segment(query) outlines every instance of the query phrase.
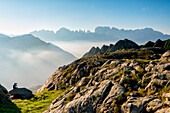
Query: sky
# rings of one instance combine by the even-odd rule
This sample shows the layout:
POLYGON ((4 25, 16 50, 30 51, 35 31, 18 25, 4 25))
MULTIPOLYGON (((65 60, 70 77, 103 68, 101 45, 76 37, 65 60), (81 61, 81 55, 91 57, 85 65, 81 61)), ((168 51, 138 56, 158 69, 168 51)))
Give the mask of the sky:
POLYGON ((95 27, 100 26, 107 26, 128 29, 135 29, 149 27, 167 34, 170 34, 170 0, 0 0, 0 33, 11 35, 16 35, 25 34, 35 30, 39 30, 43 29, 56 31, 62 27, 65 27, 72 30, 78 30, 78 29, 94 31, 95 27))

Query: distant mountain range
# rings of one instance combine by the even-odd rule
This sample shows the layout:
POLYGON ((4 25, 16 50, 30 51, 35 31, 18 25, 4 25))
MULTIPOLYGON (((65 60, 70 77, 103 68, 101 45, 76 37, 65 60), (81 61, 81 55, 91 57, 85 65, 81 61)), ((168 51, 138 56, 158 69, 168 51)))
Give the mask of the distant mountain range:
POLYGON ((26 35, 25 35, 14 37, 12 38, 4 35, 0 35, 0 62, 1 60, 0 67, 1 71, 0 72, 0 83, 5 85, 8 88, 12 88, 12 84, 15 82, 18 82, 19 87, 24 86, 30 86, 43 83, 48 77, 49 74, 54 71, 58 67, 71 62, 77 58, 73 56, 73 55, 50 43, 47 43, 34 36, 30 34, 26 35))
POLYGON ((31 34, 45 41, 89 41, 100 42, 117 41, 121 39, 125 39, 126 38, 135 41, 135 42, 144 44, 145 43, 149 40, 151 41, 155 41, 158 39, 165 40, 170 38, 170 35, 167 35, 162 33, 158 31, 153 30, 152 28, 148 28, 132 30, 118 29, 114 27, 110 28, 111 27, 96 27, 94 32, 89 31, 89 30, 86 32, 81 30, 77 31, 72 31, 66 28, 62 28, 55 32, 53 31, 44 30, 36 31, 31 32, 31 34))
POLYGON ((144 45, 139 46, 139 45, 132 41, 127 39, 123 39, 125 40, 119 40, 115 45, 111 44, 109 46, 105 45, 104 44, 101 48, 97 47, 92 47, 88 52, 83 55, 83 57, 94 56, 92 55, 103 54, 113 52, 115 51, 125 49, 123 50, 129 49, 133 49, 131 48, 136 49, 142 48, 155 47, 160 47, 165 49, 166 50, 170 50, 170 39, 163 41, 159 39, 154 43, 154 42, 149 41, 144 45))

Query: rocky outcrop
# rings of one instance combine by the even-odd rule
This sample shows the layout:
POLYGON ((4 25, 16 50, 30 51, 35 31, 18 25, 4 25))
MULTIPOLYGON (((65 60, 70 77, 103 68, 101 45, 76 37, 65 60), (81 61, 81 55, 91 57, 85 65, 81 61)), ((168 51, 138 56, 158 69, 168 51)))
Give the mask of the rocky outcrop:
POLYGON ((12 99, 29 99, 35 96, 31 93, 33 92, 28 89, 24 88, 16 88, 18 89, 14 89, 10 91, 9 90, 9 94, 10 94, 12 99))
POLYGON ((53 113, 63 112, 72 113, 77 112, 81 113, 85 112, 90 113, 109 113, 113 112, 120 113, 118 112, 127 113, 143 113, 150 112, 148 113, 156 112, 169 106, 169 96, 167 96, 170 89, 170 73, 169 68, 170 62, 162 62, 159 57, 154 57, 157 55, 161 56, 164 52, 166 50, 158 47, 156 48, 149 48, 135 49, 122 50, 107 54, 100 54, 89 57, 84 57, 73 62, 65 66, 59 68, 46 82, 38 91, 40 92, 46 90, 56 90, 65 89, 66 91, 54 100, 49 107, 45 112, 47 113, 49 112, 53 113))
POLYGON ((72 90, 59 99, 57 99, 50 105, 50 109, 47 111, 45 112, 69 112, 67 113, 74 112, 86 112, 90 113, 99 112, 103 112, 109 110, 110 104, 114 102, 117 98, 121 97, 124 93, 125 92, 123 87, 122 87, 117 83, 110 80, 104 80, 106 81, 102 81, 99 85, 95 86, 88 87, 82 90, 81 91, 73 96, 73 95, 75 93, 74 90, 76 88, 72 88, 72 90), (69 101, 67 100, 72 96, 74 97, 69 101), (65 105, 63 104, 66 103, 65 105))
POLYGON ((169 113, 170 112, 170 108, 163 108, 161 109, 156 111, 155 113, 169 113))
POLYGON ((7 89, 0 84, 0 113, 15 113, 13 112, 18 113, 22 112, 21 111, 11 100, 9 97, 9 93, 8 93, 7 89))
POLYGON ((154 112, 158 109, 162 108, 163 107, 162 100, 158 99, 153 99, 155 100, 150 101, 147 106, 146 110, 148 111, 146 112, 154 112))
POLYGON ((8 96, 8 93, 7 89, 0 84, 0 103, 3 103, 11 100, 9 98, 8 96))
POLYGON ((149 102, 154 99, 154 96, 147 96, 145 97, 132 97, 128 98, 128 100, 122 105, 121 109, 123 113, 139 113, 144 112, 144 106, 149 102))
POLYGON ((165 99, 164 104, 170 107, 170 93, 163 93, 162 97, 165 98, 166 98, 166 101, 165 99))
POLYGON ((169 50, 163 54, 160 59, 162 61, 170 61, 170 50, 169 50))

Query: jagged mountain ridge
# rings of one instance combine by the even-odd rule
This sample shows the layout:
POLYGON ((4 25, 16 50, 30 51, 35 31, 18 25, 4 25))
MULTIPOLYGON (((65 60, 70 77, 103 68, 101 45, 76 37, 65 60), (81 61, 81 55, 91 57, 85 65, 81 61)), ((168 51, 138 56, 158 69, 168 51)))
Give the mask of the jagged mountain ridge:
POLYGON ((126 39, 122 40, 119 40, 118 43, 117 41, 115 45, 111 44, 109 45, 111 46, 103 45, 101 48, 101 49, 98 47, 94 48, 96 47, 92 47, 89 51, 90 52, 85 53, 83 56, 83 57, 92 56, 98 54, 102 54, 112 52, 119 50, 124 49, 124 50, 133 48, 134 49, 139 49, 141 47, 145 48, 146 46, 146 48, 149 47, 161 47, 167 50, 169 50, 170 48, 170 39, 163 41, 159 39, 154 43, 155 42, 148 41, 145 45, 141 46, 140 46, 134 42, 130 40, 126 39))
POLYGON ((36 31, 31 32, 31 34, 38 37, 43 40, 48 41, 94 41, 96 42, 117 41, 121 39, 127 38, 131 40, 133 40, 138 43, 146 43, 148 40, 155 41, 158 39, 160 39, 165 40, 170 38, 170 35, 167 35, 162 33, 158 31, 156 31, 151 28, 138 29, 132 30, 118 29, 114 27, 110 28, 111 27, 100 27, 100 26, 95 28, 95 32, 91 32, 88 30, 87 32, 80 30, 72 31, 66 28, 62 28, 55 32, 53 31, 44 30, 36 31))
POLYGON ((109 46, 105 45, 102 46, 101 49, 98 47, 94 48, 96 47, 92 47, 89 52, 86 53, 82 56, 85 57, 92 56, 98 54, 102 54, 112 52, 123 49, 132 49, 130 48, 138 49, 139 47, 139 45, 138 45, 134 42, 130 40, 126 39, 122 40, 119 40, 118 43, 117 41, 115 45, 111 44, 109 46))
POLYGON ((34 36, 30 34, 26 34, 28 35, 24 35, 15 37, 8 37, 6 36, 0 37, 0 55, 1 65, 0 63, 1 73, 0 71, 1 78, 0 83, 3 83, 8 89, 12 87, 13 82, 18 82, 20 86, 24 86, 28 87, 34 85, 42 83, 47 78, 50 73, 56 69, 56 67, 66 64, 76 59, 73 55, 50 43, 47 43, 34 36), (14 76, 9 76, 12 74, 14 76))
POLYGON ((52 102, 49 108, 44 113, 53 112, 69 112, 67 113, 76 112, 85 112, 89 113, 100 112, 112 112, 114 113, 121 112, 125 113, 130 112, 149 113, 156 112, 166 112, 170 110, 167 106, 169 101, 162 100, 165 98, 169 98, 169 93, 170 88, 169 84, 170 76, 169 70, 170 62, 170 51, 165 52, 166 50, 162 48, 156 47, 157 48, 152 48, 130 49, 125 51, 121 50, 107 54, 101 54, 88 57, 84 57, 73 62, 72 63, 59 68, 56 72, 53 73, 42 87, 37 92, 41 92, 47 89, 50 90, 54 90, 67 89, 67 91, 62 94, 52 102), (165 60, 162 63, 162 59, 167 59, 165 60))

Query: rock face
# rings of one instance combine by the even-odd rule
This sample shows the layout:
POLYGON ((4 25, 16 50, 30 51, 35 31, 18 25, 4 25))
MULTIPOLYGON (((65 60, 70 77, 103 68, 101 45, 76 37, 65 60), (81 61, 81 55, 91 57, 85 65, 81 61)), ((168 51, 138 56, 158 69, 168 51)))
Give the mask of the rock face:
POLYGON ((156 112, 160 110, 164 112, 164 111, 168 112, 169 102, 170 80, 170 68, 169 70, 170 63, 169 61, 163 62, 160 59, 160 57, 154 57, 158 55, 161 57, 165 50, 159 47, 154 48, 149 48, 135 49, 121 50, 106 54, 100 54, 88 57, 84 57, 73 62, 65 66, 61 67, 52 75, 49 78, 45 83, 38 91, 39 92, 46 90, 56 90, 65 89, 66 91, 55 99, 44 113, 85 113, 124 113, 151 113, 156 112))
POLYGON ((18 89, 14 89, 10 91, 9 92, 9 93, 12 97, 12 99, 29 99, 35 96, 31 93, 33 92, 25 88, 16 88, 18 89))

